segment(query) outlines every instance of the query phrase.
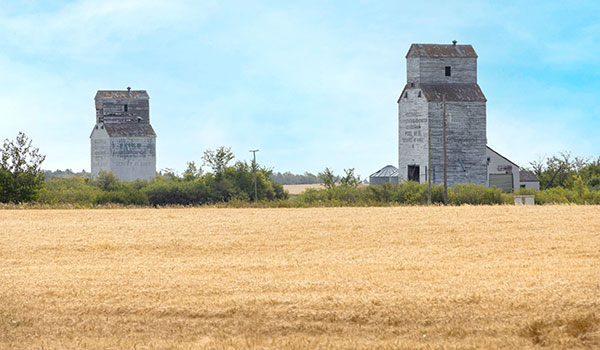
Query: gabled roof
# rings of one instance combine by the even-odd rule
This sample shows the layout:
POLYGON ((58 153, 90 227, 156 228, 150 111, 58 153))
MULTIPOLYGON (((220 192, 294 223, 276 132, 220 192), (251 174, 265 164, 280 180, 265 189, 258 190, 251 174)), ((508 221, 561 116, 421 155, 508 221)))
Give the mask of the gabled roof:
POLYGON ((412 57, 444 58, 476 58, 478 57, 471 45, 435 44, 412 44, 405 58, 412 57))
POLYGON ((419 84, 426 98, 430 102, 442 102, 445 94, 445 101, 477 102, 486 102, 487 100, 480 88, 478 84, 473 84, 456 83, 452 84, 419 84))
MULTIPOLYGON (((415 89, 421 89, 425 97, 428 102, 442 102, 445 94, 445 100, 448 102, 486 102, 487 100, 480 88, 478 84, 468 83, 441 83, 439 84, 419 84, 415 89)), ((409 87, 408 83, 403 90, 398 100, 399 103, 404 94, 409 87)))
POLYGON ((95 98, 135 98, 148 99, 149 97, 146 90, 130 90, 132 91, 124 90, 98 90, 95 98))
POLYGON ((156 136, 156 135, 151 125, 147 123, 129 122, 123 123, 110 123, 104 124, 104 128, 105 128, 109 136, 114 137, 129 137, 152 136, 156 136))
POLYGON ((520 173, 520 182, 540 182, 540 181, 535 174, 531 171, 523 169, 521 169, 519 175, 520 173))
POLYGON ((395 167, 391 165, 387 165, 378 171, 370 175, 370 177, 398 177, 399 175, 399 170, 395 167))
POLYGON ((488 146, 486 145, 487 150, 488 150, 494 153, 505 160, 510 163, 516 167, 520 169, 520 167, 515 163, 511 161, 507 158, 500 154, 496 151, 492 149, 488 146))

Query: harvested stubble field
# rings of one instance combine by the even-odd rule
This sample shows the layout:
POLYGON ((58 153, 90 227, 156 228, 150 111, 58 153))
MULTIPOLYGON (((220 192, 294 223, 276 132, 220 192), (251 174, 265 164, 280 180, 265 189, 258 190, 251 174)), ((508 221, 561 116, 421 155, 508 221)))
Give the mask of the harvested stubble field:
POLYGON ((600 348, 600 206, 547 206, 541 207, 483 206, 471 207, 322 208, 314 209, 218 209, 0 210, 0 349, 274 349, 519 348, 600 348))

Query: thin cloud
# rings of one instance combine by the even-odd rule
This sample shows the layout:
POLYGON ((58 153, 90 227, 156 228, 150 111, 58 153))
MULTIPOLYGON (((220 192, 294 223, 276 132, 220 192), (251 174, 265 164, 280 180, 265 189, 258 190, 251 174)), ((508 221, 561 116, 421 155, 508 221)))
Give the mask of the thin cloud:
POLYGON ((116 56, 115 50, 142 35, 154 32, 159 29, 179 23, 193 13, 196 21, 201 21, 206 15, 211 6, 208 2, 205 6, 194 6, 194 11, 189 12, 187 1, 165 0, 107 0, 103 1, 81 0, 67 5, 55 11, 36 13, 29 13, 13 16, 5 15, 0 18, 0 29, 4 34, 3 41, 28 54, 61 55, 87 60, 105 60, 116 56))

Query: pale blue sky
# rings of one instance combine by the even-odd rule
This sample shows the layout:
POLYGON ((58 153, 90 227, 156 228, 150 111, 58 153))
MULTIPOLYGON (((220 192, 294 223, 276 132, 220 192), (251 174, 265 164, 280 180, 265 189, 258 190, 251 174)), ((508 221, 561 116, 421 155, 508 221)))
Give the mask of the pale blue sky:
POLYGON ((363 178, 387 164, 397 165, 397 99, 406 81, 405 55, 411 43, 449 43, 455 39, 461 44, 472 44, 479 55, 479 83, 487 98, 488 145, 521 165, 567 150, 579 156, 598 157, 600 150, 597 134, 600 129, 600 4, 593 1, 477 1, 302 1, 292 2, 273 1, 101 0, 0 1, 0 139, 14 138, 18 131, 24 131, 47 156, 44 169, 90 169, 89 136, 95 120, 93 97, 98 89, 147 89, 151 99, 151 122, 157 133, 157 168, 183 170, 187 160, 199 161, 204 149, 230 145, 239 160, 250 160, 249 149, 259 148, 258 161, 276 171, 317 172, 329 166, 337 173, 353 166, 363 178))

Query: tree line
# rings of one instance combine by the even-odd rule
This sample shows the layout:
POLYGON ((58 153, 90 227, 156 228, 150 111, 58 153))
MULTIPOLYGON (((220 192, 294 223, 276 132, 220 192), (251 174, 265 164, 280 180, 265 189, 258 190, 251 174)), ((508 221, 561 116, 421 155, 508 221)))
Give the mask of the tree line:
POLYGON ((323 182, 320 178, 320 174, 316 175, 309 172, 305 172, 304 174, 294 174, 288 171, 283 173, 280 172, 274 173, 270 176, 271 179, 283 185, 309 184, 319 184, 323 182))
POLYGON ((19 133, 15 141, 6 140, 0 152, 0 203, 15 203, 34 202, 51 205, 62 204, 70 204, 86 206, 111 203, 127 205, 151 205, 155 206, 170 205, 200 205, 225 202, 235 200, 247 202, 254 198, 254 171, 256 171, 256 192, 258 201, 281 200, 288 198, 282 185, 270 179, 273 171, 257 164, 249 164, 244 161, 237 161, 231 164, 235 157, 230 148, 224 147, 205 151, 202 157, 202 164, 212 169, 206 173, 194 162, 188 162, 186 170, 181 174, 168 169, 150 181, 121 181, 111 172, 102 172, 93 178, 85 174, 78 176, 69 171, 46 174, 40 168, 45 158, 23 133, 19 133), (45 181, 45 175, 50 175, 45 181))
POLYGON ((570 152, 563 152, 558 155, 550 157, 544 160, 535 161, 530 163, 530 170, 534 172, 539 179, 541 189, 561 187, 567 189, 572 189, 578 186, 585 186, 591 191, 600 191, 600 156, 596 159, 589 159, 578 157, 573 157, 570 152))
MULTIPOLYGON (((352 169, 344 169, 344 175, 336 175, 328 168, 316 175, 307 172, 302 175, 295 175, 288 172, 274 174, 272 170, 257 164, 238 161, 231 164, 235 157, 230 148, 224 147, 205 151, 201 158, 202 166, 189 161, 185 171, 180 174, 168 168, 151 181, 140 181, 122 182, 111 172, 103 172, 92 178, 87 172, 75 173, 71 171, 44 172, 40 167, 46 158, 23 133, 19 133, 14 141, 5 140, 0 151, 0 203, 19 203, 32 202, 51 205, 69 204, 85 206, 102 205, 112 203, 127 205, 152 206, 175 205, 200 205, 220 203, 250 203, 254 197, 254 170, 256 170, 257 199, 267 206, 308 206, 426 204, 427 185, 411 182, 360 187, 361 180, 352 169), (324 189, 312 189, 292 198, 284 191, 282 183, 299 182, 308 183, 323 183, 324 189), (203 165, 211 169, 205 173, 202 169, 203 165)), ((530 168, 540 180, 541 191, 522 189, 515 194, 534 194, 537 203, 561 203, 600 204, 600 158, 592 160, 575 157, 566 152, 530 164, 530 168)), ((512 194, 505 194, 497 189, 474 185, 457 185, 450 189, 450 204, 491 204, 512 203, 512 194)), ((441 203, 441 187, 433 186, 433 203, 441 203)))

